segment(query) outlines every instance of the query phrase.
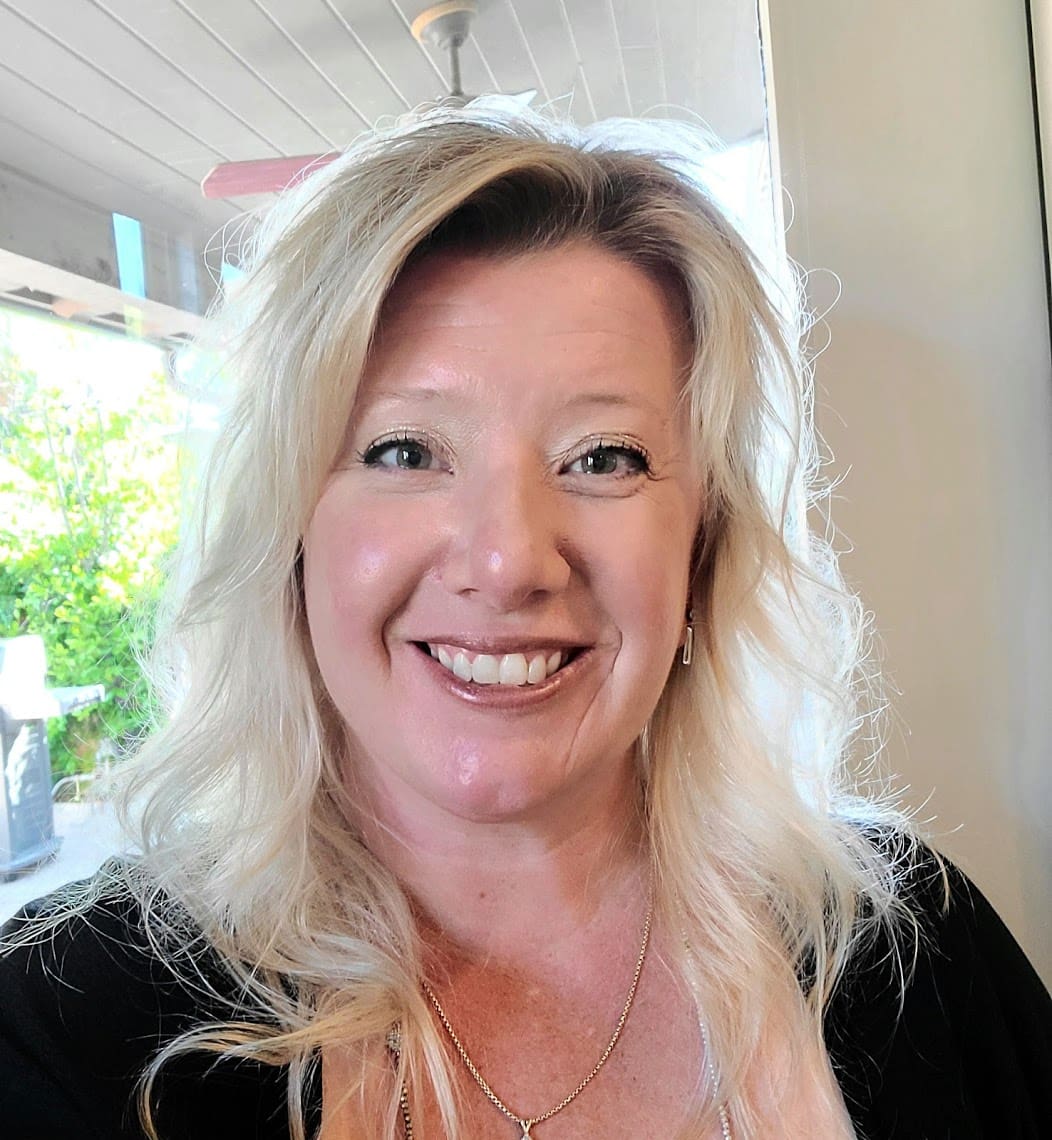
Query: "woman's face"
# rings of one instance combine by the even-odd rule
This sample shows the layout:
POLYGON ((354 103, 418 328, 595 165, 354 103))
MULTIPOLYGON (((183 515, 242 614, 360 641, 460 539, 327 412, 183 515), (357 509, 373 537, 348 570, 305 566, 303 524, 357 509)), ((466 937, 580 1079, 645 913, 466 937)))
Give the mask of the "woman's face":
POLYGON ((527 820, 541 812, 622 789, 632 781, 632 747, 658 700, 683 635, 692 544, 702 499, 677 401, 686 352, 667 296, 649 276, 612 254, 586 244, 509 258, 439 254, 407 270, 390 297, 348 432, 346 448, 324 490, 305 535, 305 597, 311 636, 322 677, 348 729, 357 782, 402 807, 415 803, 473 821, 527 820))

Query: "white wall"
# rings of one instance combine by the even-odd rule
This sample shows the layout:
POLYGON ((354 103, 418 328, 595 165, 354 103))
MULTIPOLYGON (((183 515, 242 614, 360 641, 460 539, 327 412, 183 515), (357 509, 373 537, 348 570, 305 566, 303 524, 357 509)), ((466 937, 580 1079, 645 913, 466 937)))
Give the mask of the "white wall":
MULTIPOLYGON (((876 613, 889 675, 901 692, 886 759, 910 785, 909 802, 926 805, 939 846, 977 879, 1048 980, 1052 978, 1052 577, 1052 392, 1038 187, 1023 0, 767 0, 776 123, 784 185, 796 208, 788 239, 790 254, 807 269, 833 269, 843 282, 843 297, 827 320, 832 344, 818 362, 819 425, 848 478, 839 493, 835 518, 854 546, 843 567, 876 613)), ((816 304, 830 297, 830 279, 813 279, 816 304)))

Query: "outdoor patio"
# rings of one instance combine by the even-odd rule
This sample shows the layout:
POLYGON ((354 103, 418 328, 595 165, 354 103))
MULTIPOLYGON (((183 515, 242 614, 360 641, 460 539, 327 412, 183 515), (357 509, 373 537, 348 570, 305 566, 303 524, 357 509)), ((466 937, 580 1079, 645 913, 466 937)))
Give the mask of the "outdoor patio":
POLYGON ((4 921, 27 902, 42 896, 68 882, 86 877, 93 873, 102 862, 119 848, 117 826, 112 810, 107 804, 96 802, 54 804, 55 833, 63 840, 57 855, 33 869, 20 874, 9 882, 0 882, 0 922, 4 921))

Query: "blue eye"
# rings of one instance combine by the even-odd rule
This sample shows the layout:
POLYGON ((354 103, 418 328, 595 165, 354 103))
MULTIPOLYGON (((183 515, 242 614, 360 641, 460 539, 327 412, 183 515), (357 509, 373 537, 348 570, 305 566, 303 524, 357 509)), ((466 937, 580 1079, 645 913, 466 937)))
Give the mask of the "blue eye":
POLYGON ((565 469, 571 473, 622 478, 650 471, 646 455, 639 449, 621 444, 599 444, 570 462, 565 469))
POLYGON ((365 450, 361 458, 364 465, 411 470, 428 470, 434 465, 434 457, 430 449, 422 442, 411 438, 403 438, 394 440, 378 441, 365 450))

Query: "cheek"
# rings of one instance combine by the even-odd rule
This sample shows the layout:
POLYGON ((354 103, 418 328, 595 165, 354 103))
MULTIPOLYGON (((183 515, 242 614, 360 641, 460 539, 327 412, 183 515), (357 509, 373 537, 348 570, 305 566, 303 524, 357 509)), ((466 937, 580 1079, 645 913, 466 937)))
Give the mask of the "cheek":
POLYGON ((678 644, 686 614, 690 560, 695 525, 692 504, 677 497, 673 501, 645 504, 638 520, 626 520, 616 528, 616 542, 606 538, 602 545, 602 560, 607 569, 605 576, 610 607, 618 613, 624 625, 646 644, 648 652, 656 651, 657 646, 678 644))
POLYGON ((319 597, 327 597, 336 609, 349 605, 353 606, 375 591, 382 590, 390 583, 392 570, 397 564, 395 553, 381 535, 345 530, 307 542, 305 555, 308 596, 314 588, 319 597))
POLYGON ((419 554, 419 541, 407 541, 406 534, 420 534, 397 523, 390 514, 356 501, 335 487, 326 492, 319 502, 304 539, 304 586, 307 614, 314 644, 340 642, 359 646, 379 641, 386 621, 410 593, 413 585, 414 551, 419 554))

